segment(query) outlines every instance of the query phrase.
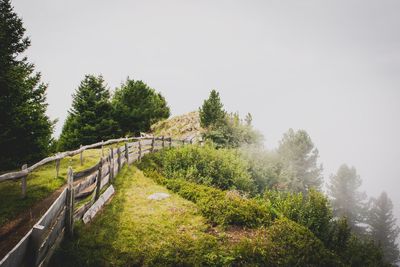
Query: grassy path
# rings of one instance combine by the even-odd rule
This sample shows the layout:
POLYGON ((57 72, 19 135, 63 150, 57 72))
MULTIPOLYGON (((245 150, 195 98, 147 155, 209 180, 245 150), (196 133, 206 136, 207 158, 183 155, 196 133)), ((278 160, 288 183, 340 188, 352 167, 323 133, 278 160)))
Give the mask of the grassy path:
POLYGON ((72 241, 65 241, 52 259, 52 265, 57 266, 142 266, 195 265, 208 262, 206 260, 217 257, 217 239, 205 232, 209 227, 204 218, 200 216, 194 203, 185 200, 144 176, 142 172, 133 166, 124 167, 114 183, 116 194, 112 200, 96 218, 93 222, 87 225, 78 224, 76 228, 76 234, 72 241), (165 192, 171 194, 169 198, 157 201, 147 199, 148 196, 157 192, 165 192))

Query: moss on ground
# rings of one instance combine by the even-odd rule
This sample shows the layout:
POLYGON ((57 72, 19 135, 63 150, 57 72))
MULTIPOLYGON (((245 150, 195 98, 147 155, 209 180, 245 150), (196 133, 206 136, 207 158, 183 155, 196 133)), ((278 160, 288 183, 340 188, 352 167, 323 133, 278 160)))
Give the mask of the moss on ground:
POLYGON ((101 149, 93 149, 84 151, 84 161, 82 167, 80 164, 80 154, 60 160, 60 167, 59 176, 56 178, 55 162, 51 162, 40 167, 28 175, 27 182, 27 189, 26 198, 22 199, 21 194, 21 179, 7 181, 0 183, 0 194, 1 198, 0 205, 0 226, 12 220, 21 213, 26 212, 34 205, 50 195, 65 184, 68 166, 72 166, 74 171, 78 171, 86 169, 92 166, 98 162, 101 154, 101 149))

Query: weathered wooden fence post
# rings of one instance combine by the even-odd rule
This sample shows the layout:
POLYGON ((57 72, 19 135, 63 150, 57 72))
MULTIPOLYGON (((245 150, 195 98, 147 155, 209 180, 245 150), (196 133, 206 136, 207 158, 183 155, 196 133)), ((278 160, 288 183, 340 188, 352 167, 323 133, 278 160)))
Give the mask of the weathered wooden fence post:
POLYGON ((98 199, 100 195, 100 191, 102 176, 103 161, 103 157, 101 157, 101 159, 99 163, 98 173, 96 182, 96 186, 95 199, 96 200, 98 199))
POLYGON ((110 148, 110 172, 109 170, 110 176, 110 182, 112 182, 114 178, 114 152, 113 148, 110 148))
POLYGON ((121 153, 120 148, 118 145, 117 151, 117 155, 118 159, 117 157, 118 167, 118 173, 120 172, 121 168, 121 153))
POLYGON ((56 177, 54 178, 58 178, 59 176, 60 163, 61 159, 59 158, 55 160, 57 161, 55 163, 56 173, 56 177))
MULTIPOLYGON (((80 163, 82 167, 83 164, 83 149, 80 153, 80 163)), ((82 148, 82 145, 80 145, 80 148, 82 148)))
POLYGON ((73 233, 73 224, 74 204, 74 197, 73 176, 73 171, 71 166, 69 166, 67 176, 68 185, 67 189, 66 204, 66 218, 65 216, 66 222, 66 232, 69 237, 72 237, 73 233))
POLYGON ((129 164, 129 155, 128 144, 126 141, 125 146, 125 156, 127 163, 128 166, 129 164))
POLYGON ((163 150, 165 146, 165 139, 163 135, 162 137, 162 146, 163 150))
POLYGON ((152 137, 151 148, 151 152, 154 152, 155 140, 154 136, 152 137))
POLYGON ((102 139, 101 151, 102 149, 102 157, 104 157, 104 142, 102 139))
POLYGON ((185 139, 182 140, 182 144, 184 147, 185 143, 185 139))
POLYGON ((169 137, 169 148, 173 147, 172 146, 172 137, 169 137))
POLYGON ((138 155, 138 161, 140 161, 142 157, 142 152, 141 141, 139 138, 138 146, 139 150, 138 155))
MULTIPOLYGON (((27 176, 28 174, 24 176, 21 179, 21 184, 22 194, 22 198, 25 198, 26 197, 27 183, 27 176)), ((22 171, 26 170, 27 168, 27 164, 24 164, 21 169, 22 169, 22 171)))

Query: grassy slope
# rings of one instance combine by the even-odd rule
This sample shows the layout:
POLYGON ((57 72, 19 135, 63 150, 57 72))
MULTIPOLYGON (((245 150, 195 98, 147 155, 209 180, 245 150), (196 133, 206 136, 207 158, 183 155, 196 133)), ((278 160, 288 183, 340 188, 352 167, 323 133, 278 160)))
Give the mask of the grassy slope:
POLYGON ((75 238, 71 241, 64 242, 62 246, 54 256, 52 266, 104 266, 167 265, 186 264, 193 265, 200 262, 206 262, 208 258, 216 257, 217 250, 212 247, 216 245, 215 238, 204 232, 208 227, 204 218, 199 215, 195 204, 181 198, 143 175, 135 166, 123 167, 122 172, 118 175, 115 182, 116 194, 110 203, 106 206, 101 215, 96 217, 94 221, 88 225, 78 224, 75 238), (170 192, 171 197, 160 201, 148 200, 147 196, 156 192, 170 192), (199 246, 209 246, 209 249, 195 249, 199 246))
POLYGON ((97 163, 101 154, 101 149, 92 149, 84 152, 84 163, 82 167, 80 164, 80 156, 79 154, 72 157, 61 159, 59 177, 55 177, 55 162, 52 162, 40 167, 36 170, 28 175, 27 184, 27 197, 24 199, 21 198, 21 180, 11 181, 7 181, 0 183, 0 226, 15 218, 19 214, 27 211, 36 203, 50 195, 53 192, 65 184, 67 171, 67 167, 71 165, 74 171, 79 171, 87 168, 97 163))
POLYGON ((200 136, 203 131, 200 125, 200 120, 198 112, 191 112, 186 114, 178 116, 173 117, 166 120, 161 121, 151 126, 151 132, 156 136, 169 136, 175 138, 191 138, 195 136, 200 136))

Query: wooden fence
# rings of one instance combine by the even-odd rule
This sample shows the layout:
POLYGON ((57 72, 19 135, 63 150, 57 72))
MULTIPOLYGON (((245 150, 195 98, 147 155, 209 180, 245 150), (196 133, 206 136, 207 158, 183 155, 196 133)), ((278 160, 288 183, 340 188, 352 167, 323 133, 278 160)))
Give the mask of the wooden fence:
POLYGON ((64 152, 55 156, 44 159, 28 168, 26 165, 22 171, 0 175, 0 181, 11 179, 25 179, 25 186, 27 174, 40 166, 52 161, 58 161, 64 157, 78 154, 89 148, 102 147, 102 155, 95 165, 82 171, 76 172, 69 166, 67 176, 67 185, 43 216, 9 253, 0 261, 0 267, 23 266, 46 266, 56 248, 66 235, 71 237, 73 233, 73 226, 75 221, 81 220, 85 223, 89 222, 112 195, 115 191, 112 185, 113 180, 125 164, 130 164, 140 159, 146 154, 163 149, 183 145, 193 141, 181 140, 174 140, 170 138, 145 137, 147 138, 129 138, 115 139, 86 146, 74 151, 64 152), (123 146, 104 148, 105 145, 114 144, 119 144, 124 141, 123 146), (106 148, 110 152, 104 157, 106 148))

